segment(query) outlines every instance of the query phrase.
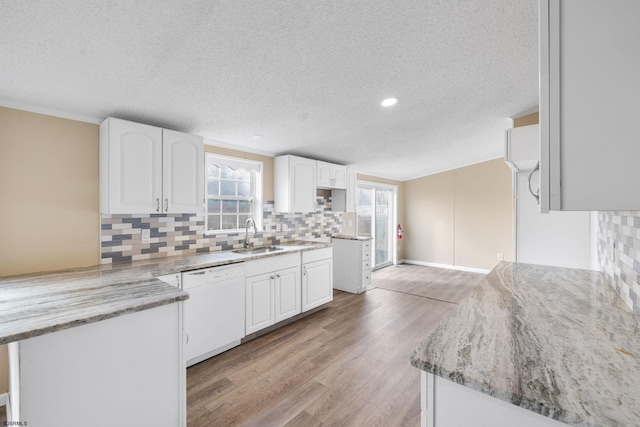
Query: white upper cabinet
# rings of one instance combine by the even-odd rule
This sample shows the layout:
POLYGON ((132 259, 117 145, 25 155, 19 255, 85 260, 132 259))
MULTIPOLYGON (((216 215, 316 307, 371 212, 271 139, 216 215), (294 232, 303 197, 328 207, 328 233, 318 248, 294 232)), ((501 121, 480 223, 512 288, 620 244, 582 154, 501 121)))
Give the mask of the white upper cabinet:
POLYGON ((165 213, 203 213, 204 186, 204 159, 203 142, 201 137, 169 130, 163 130, 163 200, 165 213))
POLYGON ((202 213, 204 206, 204 160, 203 143, 201 137, 165 130, 151 126, 113 118, 108 118, 100 124, 100 195, 101 213, 108 214, 190 213, 202 213))
POLYGON ((315 211, 316 199, 316 161, 291 155, 279 156, 274 159, 274 206, 276 212, 311 212, 315 211))
POLYGON ((640 150, 636 121, 640 114, 640 57, 639 53, 640 27, 640 3, 636 0, 540 0, 540 7, 540 196, 540 208, 543 213, 552 210, 640 210, 640 169, 637 164, 640 150))
POLYGON ((346 189, 347 185, 347 171, 345 166, 338 165, 321 161, 317 161, 316 169, 317 169, 317 188, 340 189, 346 189))

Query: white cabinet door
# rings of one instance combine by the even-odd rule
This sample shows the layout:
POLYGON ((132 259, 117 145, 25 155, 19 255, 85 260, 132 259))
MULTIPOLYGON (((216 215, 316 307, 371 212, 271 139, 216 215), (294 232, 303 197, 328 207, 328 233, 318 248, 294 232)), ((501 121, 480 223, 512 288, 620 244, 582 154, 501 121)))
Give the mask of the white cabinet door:
POLYGON ((302 309, 303 312, 329 302, 333 300, 333 272, 332 259, 326 259, 303 264, 302 309))
POLYGON ((147 213, 157 213, 161 212, 162 186, 162 130, 155 127, 112 118, 108 118, 100 126, 100 168, 101 190, 101 212, 114 214, 147 213))
POLYGON ((316 169, 317 167, 317 187, 321 188, 340 189, 346 189, 347 181, 347 173, 346 168, 347 167, 317 160, 316 169))
POLYGON ((163 130, 163 213, 195 213, 202 214, 204 210, 204 154, 202 137, 169 130, 163 130))
POLYGON ((301 292, 300 269, 298 266, 284 270, 280 270, 275 273, 275 323, 281 321, 300 313, 301 311, 301 292))
POLYGON ((330 163, 319 161, 317 161, 317 187, 332 187, 332 182, 333 178, 332 173, 332 166, 330 163))
POLYGON ((247 335, 274 324, 275 320, 274 281, 275 277, 275 273, 268 273, 256 276, 246 278, 246 333, 247 335))
POLYGON ((274 158, 274 188, 275 208, 276 212, 311 212, 315 211, 316 199, 316 161, 295 156, 287 155, 274 158))
POLYGON ((640 114, 640 57, 637 53, 640 36, 640 2, 633 0, 602 1, 598 0, 540 0, 540 97, 541 211, 558 210, 640 210, 640 170, 637 164, 640 153, 636 125, 637 118, 640 114))

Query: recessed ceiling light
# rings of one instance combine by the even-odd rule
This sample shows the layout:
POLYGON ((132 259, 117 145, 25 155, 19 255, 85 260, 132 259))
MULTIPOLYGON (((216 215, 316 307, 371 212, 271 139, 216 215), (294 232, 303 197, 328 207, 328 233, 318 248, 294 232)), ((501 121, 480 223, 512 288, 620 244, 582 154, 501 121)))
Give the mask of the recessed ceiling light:
POLYGON ((384 107, 389 107, 394 105, 397 103, 397 99, 395 98, 388 98, 384 100, 383 100, 380 105, 384 107))

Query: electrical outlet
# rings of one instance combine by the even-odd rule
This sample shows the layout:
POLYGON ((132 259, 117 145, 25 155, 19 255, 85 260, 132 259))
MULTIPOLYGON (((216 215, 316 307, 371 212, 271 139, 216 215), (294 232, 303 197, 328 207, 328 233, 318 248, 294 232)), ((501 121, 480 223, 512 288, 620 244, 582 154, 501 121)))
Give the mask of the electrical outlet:
POLYGON ((148 229, 142 229, 141 232, 141 241, 142 243, 146 243, 150 242, 151 238, 150 237, 150 230, 148 229))
POLYGON ((498 253, 497 255, 497 259, 501 261, 504 260, 504 254, 502 253, 498 253))

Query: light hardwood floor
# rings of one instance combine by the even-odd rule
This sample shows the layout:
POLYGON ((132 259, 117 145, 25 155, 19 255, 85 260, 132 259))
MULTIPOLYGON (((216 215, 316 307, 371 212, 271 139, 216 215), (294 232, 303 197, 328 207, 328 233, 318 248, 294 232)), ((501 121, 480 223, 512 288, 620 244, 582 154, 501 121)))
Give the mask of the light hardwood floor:
POLYGON ((456 306, 455 302, 444 302, 451 299, 458 300, 480 281, 482 275, 458 272, 452 276, 450 271, 425 267, 402 266, 385 268, 373 274, 374 289, 358 296, 334 290, 334 300, 327 308, 188 369, 188 425, 194 426, 419 426, 419 370, 409 364, 409 355, 425 335, 456 306), (456 290, 453 294, 444 277, 457 279, 456 290), (394 277, 401 291, 382 288, 394 282, 394 277), (429 287, 428 296, 420 295, 421 287, 429 287), (410 289, 402 287, 404 282, 411 283, 410 289))

